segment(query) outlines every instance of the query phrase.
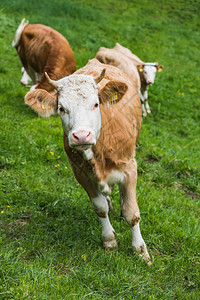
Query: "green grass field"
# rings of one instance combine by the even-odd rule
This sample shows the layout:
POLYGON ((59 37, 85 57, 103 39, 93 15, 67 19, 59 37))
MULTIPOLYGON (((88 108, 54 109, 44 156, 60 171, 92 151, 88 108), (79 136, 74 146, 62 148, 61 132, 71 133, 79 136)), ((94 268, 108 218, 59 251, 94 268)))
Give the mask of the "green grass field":
POLYGON ((0 212, 0 299, 35 299, 39 300, 88 299, 200 299, 199 281, 200 277, 200 228, 199 224, 200 206, 200 51, 200 4, 198 0, 154 0, 150 1, 84 0, 29 1, 21 0, 1 0, 0 5, 0 73, 0 167, 1 173, 0 212), (163 72, 157 74, 156 81, 149 91, 149 102, 153 113, 143 120, 141 134, 137 148, 138 176, 137 194, 142 219, 140 223, 142 234, 154 263, 150 268, 132 252, 130 231, 125 221, 120 218, 120 202, 117 187, 111 196, 114 207, 114 214, 109 217, 116 232, 119 246, 117 250, 103 251, 101 241, 101 227, 85 192, 75 180, 63 149, 62 132, 60 118, 41 119, 29 108, 24 104, 24 96, 28 89, 20 85, 21 65, 15 49, 11 45, 17 27, 24 16, 32 23, 41 23, 52 27, 62 33, 68 40, 74 52, 78 68, 84 66, 90 58, 94 57, 100 46, 112 47, 118 42, 131 50, 144 61, 157 61, 165 66, 163 72))

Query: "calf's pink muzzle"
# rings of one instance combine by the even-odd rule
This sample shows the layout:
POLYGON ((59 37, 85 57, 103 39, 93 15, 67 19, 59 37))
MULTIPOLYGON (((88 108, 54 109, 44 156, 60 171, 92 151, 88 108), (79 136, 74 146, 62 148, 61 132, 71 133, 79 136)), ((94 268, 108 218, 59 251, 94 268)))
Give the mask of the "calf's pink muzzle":
POLYGON ((149 85, 154 83, 152 82, 154 81, 151 80, 147 81, 148 86, 149 85))
POLYGON ((92 133, 89 131, 80 130, 80 131, 72 133, 72 134, 71 138, 73 143, 75 144, 73 145, 84 145, 91 144, 92 142, 92 133))

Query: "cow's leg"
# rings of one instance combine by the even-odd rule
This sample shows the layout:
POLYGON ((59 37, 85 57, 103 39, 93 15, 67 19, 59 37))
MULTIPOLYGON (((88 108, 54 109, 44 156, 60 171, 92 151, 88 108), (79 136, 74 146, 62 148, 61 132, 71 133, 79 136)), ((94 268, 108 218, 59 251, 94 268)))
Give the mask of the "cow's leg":
POLYGON ((148 116, 147 115, 145 107, 145 104, 144 106, 145 102, 144 97, 141 92, 139 94, 141 102, 142 110, 142 116, 144 117, 148 116))
POLYGON ((148 94, 147 90, 145 91, 143 97, 144 95, 145 108, 147 112, 147 113, 151 113, 150 107, 148 103, 148 94))
MULTIPOLYGON (((87 162, 83 160, 83 154, 77 152, 73 152, 73 156, 71 156, 71 152, 69 152, 69 149, 65 146, 65 149, 68 154, 69 159, 75 176, 77 180, 83 187, 91 200, 94 210, 98 216, 102 226, 102 232, 103 244, 104 248, 112 248, 117 245, 115 232, 111 224, 108 216, 109 208, 112 208, 109 197, 104 196, 99 189, 97 182, 95 181, 92 173, 90 173, 90 169, 86 169, 87 165, 87 162)), ((68 141, 66 136, 64 132, 64 145, 68 144, 65 142, 68 141)))
POLYGON ((98 216, 102 226, 102 233, 103 245, 105 249, 112 248, 116 247, 117 245, 116 239, 116 235, 114 230, 111 224, 108 216, 109 208, 108 202, 106 198, 103 194, 99 194, 98 197, 92 198, 91 199, 92 205, 94 209, 94 210, 98 216))
POLYGON ((125 172, 124 180, 119 186, 120 190, 121 202, 121 211, 122 215, 130 226, 132 235, 132 245, 133 251, 137 252, 143 257, 145 261, 149 264, 151 263, 149 254, 148 253, 146 245, 143 239, 141 234, 139 225, 140 217, 139 208, 137 202, 136 194, 137 174, 137 164, 135 160, 135 158, 129 165, 127 170, 125 172))
POLYGON ((151 113, 151 111, 148 103, 148 99, 146 99, 145 102, 145 106, 147 113, 151 113))

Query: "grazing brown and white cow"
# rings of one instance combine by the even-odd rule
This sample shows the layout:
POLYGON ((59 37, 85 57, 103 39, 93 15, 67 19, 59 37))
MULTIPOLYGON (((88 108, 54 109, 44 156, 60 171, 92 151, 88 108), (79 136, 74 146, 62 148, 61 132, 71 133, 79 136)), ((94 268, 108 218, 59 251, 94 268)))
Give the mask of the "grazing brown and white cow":
POLYGON ((110 201, 109 196, 115 183, 119 185, 121 200, 121 211, 122 215, 130 226, 132 234, 132 249, 144 257, 145 261, 150 264, 150 258, 144 241, 141 234, 139 225, 140 215, 136 195, 137 171, 137 164, 135 158, 135 150, 137 141, 139 137, 141 125, 141 104, 136 89, 127 76, 119 69, 109 65, 102 64, 96 59, 91 59, 87 65, 73 74, 57 81, 49 80, 56 92, 55 96, 42 89, 38 89, 28 92, 25 98, 25 102, 35 110, 41 116, 49 116, 53 113, 57 112, 62 121, 64 136, 64 146, 73 171, 76 178, 86 191, 92 203, 94 210, 98 216, 102 226, 102 235, 104 248, 113 248, 117 245, 115 232, 109 220, 108 214, 110 201))
POLYGON ((39 24, 29 24, 23 19, 20 24, 16 32, 15 37, 11 45, 16 48, 18 54, 22 64, 24 68, 22 71, 23 75, 21 81, 22 84, 27 84, 31 77, 33 85, 31 89, 39 88, 49 91, 53 90, 52 86, 48 82, 45 77, 44 72, 48 72, 52 79, 57 80, 66 76, 73 73, 76 69, 76 64, 73 52, 68 42, 63 35, 51 28, 47 26, 39 24))
POLYGON ((150 63, 145 63, 128 49, 122 46, 118 43, 116 43, 115 47, 112 49, 101 47, 97 53, 96 58, 101 62, 109 64, 114 65, 121 69, 133 80, 140 83, 136 85, 139 86, 139 92, 140 98, 142 105, 142 112, 144 116, 151 112, 148 102, 148 86, 153 84, 155 79, 156 73, 162 71, 163 67, 156 62, 150 63))

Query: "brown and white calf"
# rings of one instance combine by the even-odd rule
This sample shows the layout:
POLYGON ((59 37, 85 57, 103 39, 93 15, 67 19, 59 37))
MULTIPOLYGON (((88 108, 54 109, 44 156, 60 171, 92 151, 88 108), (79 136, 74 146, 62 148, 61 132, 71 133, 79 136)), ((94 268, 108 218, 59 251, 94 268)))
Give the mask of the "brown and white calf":
POLYGON ((102 64, 96 59, 91 59, 87 65, 73 74, 57 81, 49 80, 56 92, 55 96, 42 89, 38 89, 28 92, 25 98, 25 102, 35 110, 41 116, 49 116, 54 113, 58 113, 62 121, 64 137, 64 146, 73 171, 76 178, 86 191, 90 199, 95 212, 98 216, 102 226, 102 235, 104 248, 111 248, 117 245, 115 232, 110 222, 108 214, 110 201, 109 198, 114 184, 119 184, 121 199, 121 211, 122 215, 126 220, 130 227, 132 235, 132 249, 142 255, 147 263, 151 263, 147 248, 141 234, 139 225, 140 215, 136 195, 137 171, 137 164, 135 158, 135 150, 137 141, 139 137, 141 125, 141 103, 135 87, 126 75, 119 69, 109 65, 102 64))
POLYGON ((73 52, 68 42, 63 35, 51 28, 47 26, 39 24, 29 24, 23 19, 20 24, 16 32, 15 37, 11 45, 16 48, 18 54, 20 59, 23 66, 22 71, 23 75, 21 81, 22 84, 27 84, 31 77, 33 85, 31 89, 36 89, 34 88, 43 89, 49 91, 53 90, 52 86, 48 82, 44 74, 46 71, 50 75, 52 79, 57 80, 66 76, 73 73, 76 69, 76 64, 73 52))
POLYGON ((129 49, 122 46, 118 43, 116 43, 115 47, 112 49, 101 47, 97 53, 96 58, 101 62, 117 66, 119 68, 125 72, 131 79, 131 80, 139 82, 137 85, 139 88, 139 94, 142 105, 142 112, 144 116, 151 112, 148 102, 148 86, 153 84, 155 79, 156 74, 157 70, 159 73, 163 68, 163 66, 158 64, 157 62, 149 63, 144 62, 138 57, 129 50, 129 49))

